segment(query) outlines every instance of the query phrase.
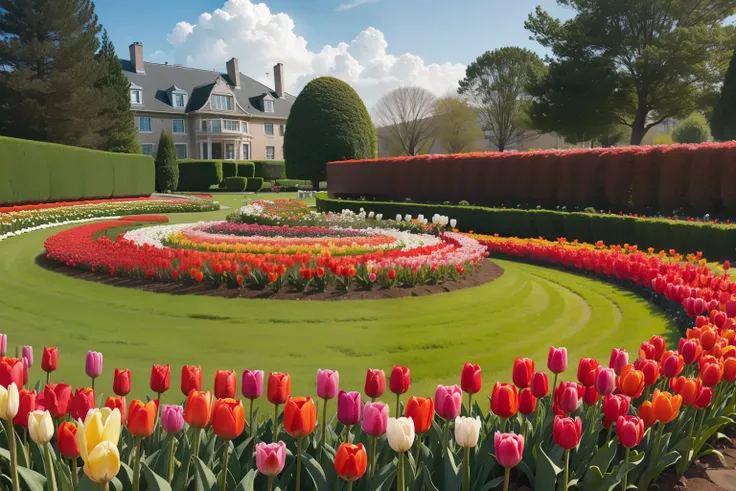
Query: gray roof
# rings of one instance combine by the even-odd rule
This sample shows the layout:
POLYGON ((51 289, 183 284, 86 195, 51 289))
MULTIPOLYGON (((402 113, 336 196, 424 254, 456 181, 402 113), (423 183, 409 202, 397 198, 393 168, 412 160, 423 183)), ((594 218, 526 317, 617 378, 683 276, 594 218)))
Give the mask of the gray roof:
POLYGON ((120 60, 123 72, 131 83, 142 88, 143 96, 142 100, 143 104, 134 106, 136 110, 144 110, 182 114, 199 110, 208 99, 216 80, 220 77, 229 84, 234 93, 239 104, 249 113, 256 116, 287 118, 295 97, 289 94, 281 98, 270 88, 241 73, 240 88, 235 88, 226 73, 190 68, 179 66, 144 62, 145 73, 137 73, 129 60, 120 60), (173 86, 188 93, 187 108, 177 108, 172 106, 167 90, 173 86), (274 113, 264 113, 262 99, 268 93, 274 98, 274 113))

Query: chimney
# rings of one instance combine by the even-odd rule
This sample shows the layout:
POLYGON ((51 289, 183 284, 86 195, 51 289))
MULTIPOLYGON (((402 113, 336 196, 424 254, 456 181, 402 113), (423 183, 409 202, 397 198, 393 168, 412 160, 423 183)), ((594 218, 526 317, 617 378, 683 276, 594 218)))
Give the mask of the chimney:
POLYGON ((233 57, 226 63, 227 73, 229 78, 236 88, 240 88, 240 75, 238 63, 238 59, 233 57))
POLYGON ((145 73, 143 61, 143 45, 139 42, 135 42, 129 46, 130 60, 131 63, 137 73, 145 73))
POLYGON ((283 98, 285 94, 284 85, 285 85, 284 80, 284 71, 282 63, 277 63, 274 67, 275 91, 279 98, 283 98))

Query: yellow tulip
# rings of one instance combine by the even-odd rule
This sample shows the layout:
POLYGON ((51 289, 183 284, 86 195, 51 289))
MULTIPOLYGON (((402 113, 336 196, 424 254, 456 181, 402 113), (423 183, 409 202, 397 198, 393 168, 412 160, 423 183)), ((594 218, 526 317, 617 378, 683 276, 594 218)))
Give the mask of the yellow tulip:
POLYGON ((105 483, 111 481, 118 473, 120 469, 120 457, 118 449, 115 443, 105 440, 94 447, 85 460, 84 471, 90 480, 97 483, 105 483))
POLYGON ((16 385, 13 381, 7 388, 0 386, 0 419, 7 420, 12 420, 17 414, 19 406, 19 393, 16 385))
POLYGON ((34 442, 40 445, 45 445, 50 442, 54 435, 54 425, 49 411, 41 411, 37 410, 30 413, 28 419, 28 429, 31 437, 34 442))
POLYGON ((86 463, 97 446, 106 441, 111 443, 116 447, 120 436, 121 426, 121 415, 118 409, 105 408, 90 410, 87 415, 83 423, 80 419, 77 423, 78 429, 76 436, 80 456, 86 463))

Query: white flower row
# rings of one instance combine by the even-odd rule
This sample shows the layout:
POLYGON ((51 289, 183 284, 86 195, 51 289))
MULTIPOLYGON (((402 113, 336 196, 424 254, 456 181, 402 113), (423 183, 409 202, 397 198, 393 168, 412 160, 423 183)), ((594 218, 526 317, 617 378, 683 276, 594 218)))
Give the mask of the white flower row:
POLYGON ((119 219, 121 216, 109 216, 105 217, 88 218, 71 220, 47 223, 17 230, 0 235, 0 241, 26 233, 39 230, 70 224, 87 222, 99 220, 112 220, 119 219))

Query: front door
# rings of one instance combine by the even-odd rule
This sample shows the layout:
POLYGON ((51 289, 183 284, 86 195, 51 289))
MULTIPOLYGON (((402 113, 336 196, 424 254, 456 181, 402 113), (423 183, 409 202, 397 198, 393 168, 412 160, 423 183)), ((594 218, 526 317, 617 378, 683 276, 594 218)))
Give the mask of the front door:
POLYGON ((212 152, 211 159, 215 160, 219 160, 223 158, 223 145, 222 143, 218 143, 212 142, 211 145, 212 152))
POLYGON ((231 143, 226 143, 225 146, 226 150, 225 152, 226 156, 225 158, 229 160, 234 160, 235 158, 235 144, 231 143))

